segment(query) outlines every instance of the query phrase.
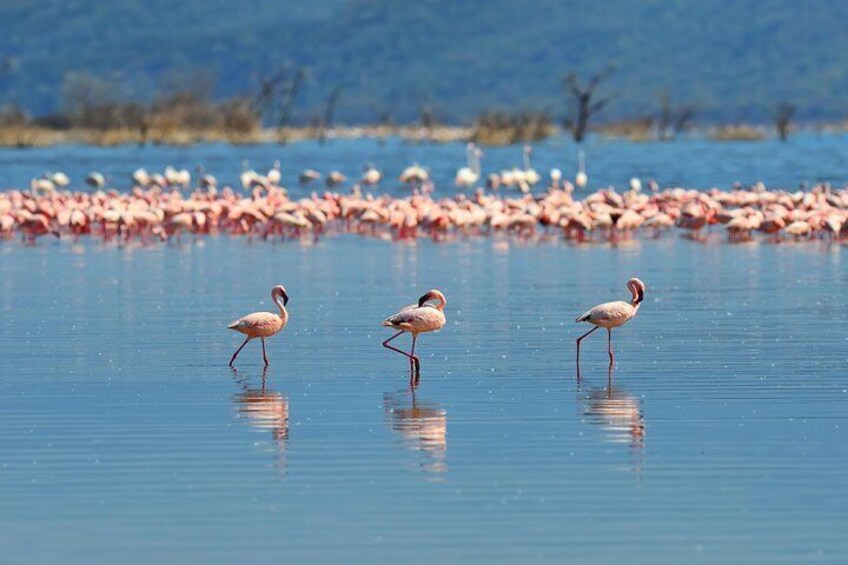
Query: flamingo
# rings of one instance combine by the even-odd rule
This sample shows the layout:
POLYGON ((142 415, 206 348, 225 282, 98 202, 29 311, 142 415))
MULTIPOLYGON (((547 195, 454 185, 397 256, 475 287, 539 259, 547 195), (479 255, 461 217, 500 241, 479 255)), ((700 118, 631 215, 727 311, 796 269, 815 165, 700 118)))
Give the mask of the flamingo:
POLYGON ((300 173, 299 178, 299 182, 302 184, 307 184, 311 182, 320 178, 321 176, 319 172, 313 169, 305 169, 300 173))
POLYGON ((619 301, 609 302, 598 305, 576 318, 575 322, 587 322, 596 326, 577 339, 577 363, 579 371, 580 346, 581 341, 600 327, 606 328, 608 332, 608 350, 611 367, 614 363, 614 355, 611 340, 611 328, 622 326, 633 318, 637 313, 640 305, 644 298, 645 285, 640 279, 633 277, 626 284, 632 295, 631 302, 619 301))
POLYGON ((151 180, 150 175, 147 170, 143 168, 139 168, 134 171, 131 176, 134 184, 140 187, 146 187, 150 184, 151 180))
POLYGON ((640 192, 642 187, 642 185, 641 180, 637 177, 632 177, 629 181, 629 186, 632 192, 640 192))
POLYGON ((65 173, 61 172, 56 172, 49 175, 49 180, 54 183, 55 186, 61 189, 67 187, 70 183, 70 179, 65 173))
POLYGON ((45 194, 49 194, 55 191, 56 187, 53 181, 45 178, 38 179, 32 179, 30 184, 31 188, 32 195, 45 194))
POLYGON ((180 172, 176 170, 173 166, 169 165, 164 168, 163 175, 168 185, 172 186, 180 184, 181 176, 180 172))
POLYGON ((279 315, 268 312, 257 312, 249 314, 231 323, 228 328, 244 334, 247 336, 244 342, 234 353, 229 364, 231 368, 238 355, 251 339, 260 338, 262 343, 263 359, 266 367, 269 363, 265 348, 265 339, 274 335, 284 329, 288 321, 289 316, 285 307, 289 298, 285 288, 281 285, 275 285, 271 291, 271 298, 279 309, 279 315))
POLYGON ((271 185, 278 186, 281 180, 281 164, 279 160, 274 160, 272 167, 266 174, 266 178, 271 185))
POLYGON ((421 296, 416 304, 405 307, 397 313, 382 322, 382 326, 398 329, 397 333, 382 343, 383 346, 407 357, 410 361, 410 365, 416 372, 420 371, 420 361, 414 354, 416 341, 418 334, 442 329, 446 322, 444 311, 446 304, 446 298, 439 290, 433 289, 421 296), (405 332, 412 334, 412 350, 407 353, 388 344, 405 332), (438 304, 434 305, 428 302, 438 300, 438 304))
POLYGON ((455 181, 456 186, 465 187, 473 186, 480 179, 480 158, 482 154, 472 142, 467 145, 467 166, 459 169, 456 174, 455 181))
POLYGON ((338 171, 334 170, 328 174, 325 182, 327 187, 334 187, 343 183, 346 182, 346 177, 338 171))
POLYGON ((363 184, 370 185, 374 185, 379 183, 382 179, 382 174, 380 170, 376 168, 373 164, 369 163, 365 168, 361 179, 363 184))
POLYGON ((214 175, 206 173, 201 175, 198 182, 201 188, 206 189, 213 189, 217 188, 218 182, 214 175))
POLYGON ((554 190, 559 190, 562 177, 562 171, 558 168, 552 168, 549 173, 551 181, 550 188, 554 190))
POLYGON ((430 176, 428 171, 416 162, 404 169, 398 179, 401 183, 416 184, 425 182, 429 180, 430 176))
POLYGON ((246 160, 242 160, 242 171, 239 178, 242 188, 246 190, 252 187, 254 183, 259 176, 254 170, 249 167, 249 162, 246 160))
POLYGON ((98 189, 103 188, 106 184, 106 180, 105 176, 101 173, 94 171, 88 174, 85 178, 85 182, 90 186, 98 189))
POLYGON ((524 181, 527 185, 532 186, 536 185, 541 179, 541 175, 532 168, 531 159, 531 155, 534 149, 529 145, 525 145, 523 152, 524 164, 524 181))
POLYGON ((588 176, 585 170, 585 154, 583 150, 579 148, 578 153, 578 171, 575 177, 575 187, 582 188, 586 186, 588 182, 588 176))

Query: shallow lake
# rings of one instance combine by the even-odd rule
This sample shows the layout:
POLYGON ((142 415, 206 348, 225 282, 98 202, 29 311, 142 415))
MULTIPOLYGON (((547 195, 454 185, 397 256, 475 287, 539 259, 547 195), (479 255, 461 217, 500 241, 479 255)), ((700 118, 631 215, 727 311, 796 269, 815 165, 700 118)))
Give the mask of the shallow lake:
POLYGON ((817 243, 777 245, 706 245, 670 236, 616 246, 482 240, 396 244, 350 236, 322 240, 314 245, 252 243, 223 236, 145 248, 123 249, 98 243, 0 243, 0 498, 0 563, 302 562, 430 563, 435 562, 764 563, 848 560, 848 338, 845 290, 848 279, 848 248, 817 243), (379 346, 390 333, 379 321, 435 286, 448 296, 446 328, 420 338, 421 379, 413 392, 405 359, 379 346), (587 329, 572 320, 595 303, 629 297, 624 282, 634 274, 647 282, 647 297, 636 319, 613 334, 618 363, 609 386, 605 336, 599 332, 584 341, 581 379, 575 377, 574 338, 587 329), (226 364, 241 339, 225 325, 245 313, 273 308, 268 291, 275 282, 287 285, 290 326, 268 342, 271 365, 263 377, 259 344, 248 344, 232 372, 226 364))

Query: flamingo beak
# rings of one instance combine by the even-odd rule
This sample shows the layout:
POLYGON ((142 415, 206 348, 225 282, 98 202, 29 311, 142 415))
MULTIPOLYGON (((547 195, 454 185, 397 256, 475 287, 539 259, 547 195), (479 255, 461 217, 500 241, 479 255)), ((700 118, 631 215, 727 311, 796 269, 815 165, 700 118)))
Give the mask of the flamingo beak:
POLYGON ((418 303, 418 307, 422 307, 428 300, 432 298, 431 293, 428 292, 420 297, 418 303))
POLYGON ((286 306, 289 299, 289 297, 287 293, 283 290, 282 292, 281 290, 281 294, 283 298, 284 307, 285 306, 286 306))

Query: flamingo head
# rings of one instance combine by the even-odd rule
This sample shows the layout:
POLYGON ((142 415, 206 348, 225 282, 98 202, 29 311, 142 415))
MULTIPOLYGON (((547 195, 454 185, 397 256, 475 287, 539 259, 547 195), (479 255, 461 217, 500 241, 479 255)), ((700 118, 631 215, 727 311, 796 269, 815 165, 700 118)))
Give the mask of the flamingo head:
POLYGON ((627 288, 631 291, 634 304, 638 305, 643 301, 644 297, 644 293, 646 289, 646 285, 639 279, 633 276, 627 283, 627 288))
POLYGON ((446 298, 440 291, 436 289, 432 289, 420 297, 418 302, 418 306, 420 307, 424 306, 427 302, 435 300, 439 301, 438 309, 443 309, 446 304, 446 298))
POLYGON ((288 303, 289 297, 284 286, 282 285, 277 285, 273 287, 271 292, 272 300, 276 301, 276 299, 278 296, 282 298, 284 307, 288 303))

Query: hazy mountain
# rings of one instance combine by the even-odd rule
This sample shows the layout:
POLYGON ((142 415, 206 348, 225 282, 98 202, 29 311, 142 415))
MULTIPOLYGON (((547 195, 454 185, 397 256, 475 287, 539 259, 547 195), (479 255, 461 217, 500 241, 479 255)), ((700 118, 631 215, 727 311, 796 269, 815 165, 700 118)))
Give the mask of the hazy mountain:
POLYGON ((698 101, 703 117, 728 120, 766 119, 780 101, 796 102, 800 120, 848 116, 848 3, 837 0, 522 0, 459 1, 455 0, 321 0, 305 2, 270 0, 110 0, 5 0, 0 3, 0 55, 5 71, 0 78, 0 102, 15 102, 39 114, 60 108, 64 74, 79 71, 122 77, 133 96, 146 97, 174 76, 200 70, 214 74, 218 82, 216 96, 228 96, 251 88, 260 74, 272 72, 286 61, 310 68, 310 77, 299 106, 299 117, 305 120, 337 83, 346 85, 336 114, 341 121, 374 121, 380 109, 388 108, 399 121, 415 118, 421 105, 431 105, 449 120, 462 121, 489 107, 564 109, 560 77, 571 70, 589 73, 613 61, 619 66, 607 89, 617 96, 606 116, 617 117, 655 110, 659 91, 666 87, 677 101, 698 101))

